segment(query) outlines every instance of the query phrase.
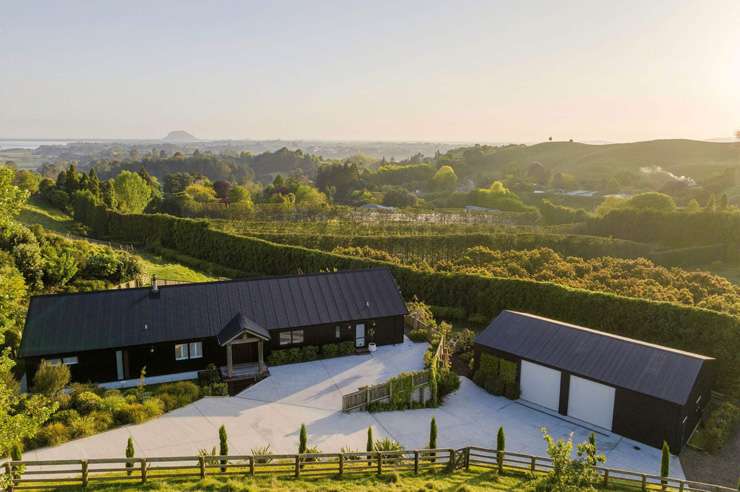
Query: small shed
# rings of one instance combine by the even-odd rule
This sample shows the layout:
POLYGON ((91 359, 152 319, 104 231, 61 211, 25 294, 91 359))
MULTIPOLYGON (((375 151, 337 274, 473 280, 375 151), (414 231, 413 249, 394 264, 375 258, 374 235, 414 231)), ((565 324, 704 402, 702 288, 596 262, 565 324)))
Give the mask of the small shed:
POLYGON ((530 314, 506 310, 499 314, 475 340, 476 370, 484 353, 515 362, 521 399, 586 423, 659 448, 665 439, 673 453, 678 453, 689 438, 710 398, 713 364, 712 358, 599 331, 530 314))

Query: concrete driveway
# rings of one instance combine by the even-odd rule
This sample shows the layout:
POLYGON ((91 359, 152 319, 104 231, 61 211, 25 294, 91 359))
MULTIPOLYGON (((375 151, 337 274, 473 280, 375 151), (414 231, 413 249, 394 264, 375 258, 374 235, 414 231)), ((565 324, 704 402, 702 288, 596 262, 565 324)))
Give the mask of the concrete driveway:
MULTIPOLYGON (((498 426, 505 428, 508 450, 545 456, 545 444, 539 428, 546 427, 555 437, 566 437, 572 432, 577 443, 586 440, 592 429, 525 404, 490 395, 466 378, 461 378, 461 388, 448 397, 443 406, 436 409, 377 413, 357 412, 346 414, 341 412, 341 395, 364 385, 380 382, 400 372, 422 369, 425 345, 407 341, 402 345, 379 347, 374 354, 352 356, 270 368, 271 376, 234 397, 209 397, 142 424, 124 427, 57 446, 28 452, 24 458, 33 460, 74 459, 100 457, 123 457, 127 439, 133 437, 137 456, 183 456, 196 454, 199 449, 218 445, 218 427, 225 424, 231 454, 251 454, 251 449, 269 444, 275 453, 293 453, 297 451, 299 427, 305 422, 309 435, 309 445, 315 445, 325 452, 337 451, 344 447, 364 451, 367 427, 372 424, 375 438, 391 437, 410 449, 426 447, 430 418, 435 415, 439 428, 438 447, 460 448, 469 445, 495 447, 498 426)), ((659 474, 661 451, 607 432, 596 433, 598 446, 607 456, 606 466, 659 474)), ((682 478, 683 474, 678 458, 672 457, 671 476, 682 478)))

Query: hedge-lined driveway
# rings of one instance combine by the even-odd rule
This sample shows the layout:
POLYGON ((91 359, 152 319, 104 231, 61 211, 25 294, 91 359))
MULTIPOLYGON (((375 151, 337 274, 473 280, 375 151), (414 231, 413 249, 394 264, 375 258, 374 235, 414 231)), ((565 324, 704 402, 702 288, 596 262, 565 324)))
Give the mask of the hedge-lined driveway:
MULTIPOLYGON (((127 426, 57 446, 26 453, 25 459, 74 459, 98 457, 123 457, 127 438, 133 436, 137 456, 183 456, 196 454, 199 449, 210 449, 218 444, 218 427, 225 424, 231 454, 250 454, 252 449, 269 444, 274 453, 296 453, 300 425, 305 422, 309 435, 309 445, 315 445, 325 452, 338 451, 343 447, 365 450, 367 427, 372 424, 376 440, 387 436, 401 442, 407 449, 427 447, 430 418, 435 415, 439 428, 438 446, 456 448, 472 445, 495 448, 497 428, 504 425, 508 449, 542 456, 546 454, 540 427, 547 427, 554 436, 566 437, 572 432, 577 443, 586 439, 591 430, 556 416, 487 393, 466 378, 461 378, 461 388, 449 396, 441 408, 377 413, 357 412, 346 414, 341 412, 341 395, 364 385, 379 383, 401 372, 421 369, 426 344, 415 344, 407 340, 404 344, 381 347, 372 355, 350 356, 270 368, 271 376, 234 397, 208 397, 140 425, 127 426)), ((657 474, 660 464, 660 451, 612 434, 597 434, 598 445, 607 456, 607 467, 632 469, 657 474)), ((683 477, 678 459, 674 457, 671 476, 683 477)))

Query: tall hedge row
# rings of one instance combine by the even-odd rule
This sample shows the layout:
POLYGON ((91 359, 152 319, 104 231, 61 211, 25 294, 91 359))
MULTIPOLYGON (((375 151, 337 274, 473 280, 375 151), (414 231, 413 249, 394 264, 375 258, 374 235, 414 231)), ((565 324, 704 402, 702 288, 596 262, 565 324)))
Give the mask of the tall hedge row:
POLYGON ((611 236, 634 241, 659 243, 669 247, 684 247, 725 243, 740 246, 740 211, 701 211, 697 212, 677 211, 668 212, 655 210, 615 209, 601 217, 589 219, 586 223, 585 230, 588 234, 611 236))
POLYGON ((528 233, 498 232, 494 233, 418 235, 400 236, 364 236, 288 233, 257 233, 253 235, 272 242, 297 245, 329 251, 339 246, 365 246, 386 251, 402 257, 412 255, 423 259, 432 260, 446 259, 456 257, 465 249, 476 246, 486 246, 492 249, 506 250, 511 249, 519 250, 548 247, 565 256, 577 256, 587 258, 610 256, 626 258, 649 257, 654 248, 647 244, 594 236, 542 233, 528 233))
POLYGON ((570 288, 549 283, 507 278, 494 278, 457 273, 421 272, 408 267, 389 264, 374 260, 344 256, 297 246, 272 243, 261 239, 236 235, 209 229, 207 222, 161 215, 127 215, 94 207, 94 212, 79 215, 92 218, 88 225, 99 235, 134 242, 153 243, 184 252, 191 256, 245 271, 269 275, 381 266, 390 267, 405 296, 409 299, 415 295, 429 304, 464 308, 467 313, 492 318, 505 308, 543 315, 613 333, 717 357, 718 388, 740 396, 740 319, 714 311, 570 288))

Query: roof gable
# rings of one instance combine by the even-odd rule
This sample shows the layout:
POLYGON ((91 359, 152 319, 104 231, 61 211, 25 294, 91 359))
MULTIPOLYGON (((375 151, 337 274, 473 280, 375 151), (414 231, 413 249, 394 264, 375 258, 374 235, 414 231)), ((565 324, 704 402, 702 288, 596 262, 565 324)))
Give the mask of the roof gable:
POLYGON ((267 330, 294 328, 364 319, 406 315, 406 306, 389 268, 370 269, 177 285, 159 287, 159 296, 150 296, 150 288, 124 289, 71 294, 34 296, 30 303, 20 350, 20 357, 48 355, 200 338, 215 337, 238 314, 267 330))
POLYGON ((500 313, 476 339, 476 343, 532 361, 558 368, 571 373, 683 405, 687 400, 704 363, 711 358, 644 342, 525 313, 506 310, 500 313))
POLYGON ((243 315, 239 313, 226 324, 216 336, 219 345, 224 346, 243 334, 248 334, 266 341, 271 339, 269 331, 243 315))

